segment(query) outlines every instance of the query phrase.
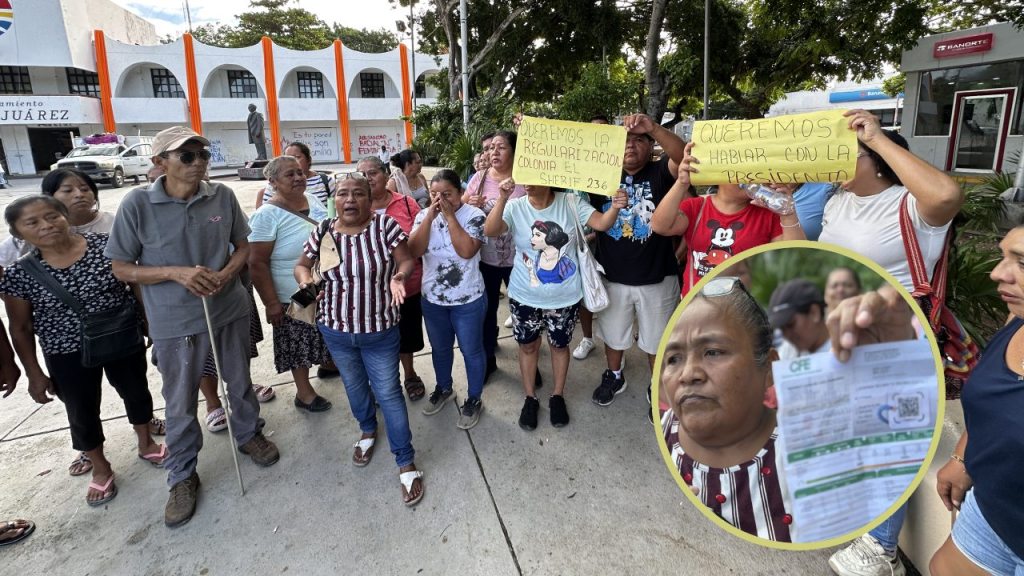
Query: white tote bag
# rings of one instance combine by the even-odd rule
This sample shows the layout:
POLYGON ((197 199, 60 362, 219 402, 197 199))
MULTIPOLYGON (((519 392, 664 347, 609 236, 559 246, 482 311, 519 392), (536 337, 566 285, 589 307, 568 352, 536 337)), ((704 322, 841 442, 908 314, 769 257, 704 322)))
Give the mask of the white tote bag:
POLYGON ((585 307, 592 312, 600 312, 609 306, 609 297, 603 279, 604 269, 594 256, 590 250, 581 225, 579 221, 578 210, 580 199, 574 195, 574 211, 573 218, 576 225, 577 239, 576 246, 578 266, 583 286, 583 299, 585 307))

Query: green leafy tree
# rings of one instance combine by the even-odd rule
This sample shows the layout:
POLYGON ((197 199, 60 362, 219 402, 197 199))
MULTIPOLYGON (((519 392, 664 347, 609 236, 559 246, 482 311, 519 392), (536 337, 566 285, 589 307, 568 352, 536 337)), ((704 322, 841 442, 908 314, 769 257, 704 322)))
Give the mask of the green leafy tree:
POLYGON ((225 47, 242 47, 254 45, 267 35, 278 45, 297 50, 318 50, 330 46, 335 38, 340 38, 345 45, 351 49, 370 53, 391 51, 398 45, 398 39, 394 34, 384 29, 372 30, 350 28, 336 23, 329 25, 312 13, 296 6, 298 0, 251 0, 249 10, 237 16, 238 24, 234 26, 217 23, 198 27, 193 33, 196 39, 207 44, 225 47))
POLYGON ((941 0, 928 0, 928 26, 931 32, 935 33, 959 30, 986 25, 995 22, 1011 22, 1018 28, 1024 28, 1024 1, 1018 0, 959 0, 955 1, 941 0))
POLYGON ((625 60, 619 59, 608 68, 598 63, 585 64, 578 79, 555 101, 556 115, 558 119, 587 122, 595 115, 602 114, 611 118, 631 112, 637 109, 640 87, 643 81, 642 75, 637 71, 628 69, 625 60))
MULTIPOLYGON (((605 58, 612 60, 620 56, 624 35, 624 12, 617 7, 615 0, 509 0, 501 3, 488 0, 468 0, 468 40, 470 96, 507 91, 526 101, 549 101, 571 88, 582 72, 584 64, 605 58)), ((458 0, 428 0, 416 3, 425 10, 418 22, 418 38, 421 51, 445 55, 449 97, 457 99, 461 91, 461 47, 458 0)), ((391 0, 407 8, 410 0, 391 0)))
POLYGON ((352 28, 335 23, 331 31, 331 36, 340 39, 345 46, 353 50, 366 53, 378 53, 392 51, 399 45, 399 40, 395 34, 383 28, 373 30, 352 28))

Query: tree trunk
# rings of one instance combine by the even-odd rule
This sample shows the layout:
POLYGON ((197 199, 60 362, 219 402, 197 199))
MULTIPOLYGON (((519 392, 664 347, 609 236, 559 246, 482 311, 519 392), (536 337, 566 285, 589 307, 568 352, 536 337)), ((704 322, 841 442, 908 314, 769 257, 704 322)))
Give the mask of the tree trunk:
POLYGON ((660 73, 658 53, 661 45, 661 36, 664 20, 667 0, 653 0, 650 24, 645 47, 645 78, 648 94, 646 112, 655 122, 660 122, 667 103, 668 87, 665 76, 660 73))
POLYGON ((458 4, 457 0, 434 0, 435 9, 441 21, 448 45, 448 66, 449 100, 458 100, 461 89, 461 67, 460 63, 461 53, 460 34, 457 8, 458 4))

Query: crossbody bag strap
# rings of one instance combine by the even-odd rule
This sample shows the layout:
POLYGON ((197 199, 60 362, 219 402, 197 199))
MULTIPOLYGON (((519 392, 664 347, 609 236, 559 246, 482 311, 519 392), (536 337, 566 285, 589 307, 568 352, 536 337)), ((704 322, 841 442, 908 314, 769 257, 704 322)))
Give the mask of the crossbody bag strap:
POLYGON ((22 257, 18 260, 28 274, 49 290, 76 313, 80 316, 84 313, 84 307, 80 300, 75 297, 62 286, 57 281, 53 276, 44 269, 41 263, 33 252, 22 257))
MULTIPOLYGON (((913 296, 925 296, 934 295, 937 302, 943 303, 945 298, 948 260, 949 236, 947 232, 941 253, 936 265, 931 282, 927 281, 927 271, 910 215, 907 199, 908 193, 902 198, 899 211, 901 232, 914 287, 913 296)), ((935 306, 930 312, 929 322, 934 326, 938 321, 941 310, 939 306, 935 306)))
POLYGON ((268 203, 304 220, 314 225, 314 226, 318 226, 320 223, 306 215, 305 215, 300 212, 293 210, 282 205, 272 201, 268 201, 268 203))

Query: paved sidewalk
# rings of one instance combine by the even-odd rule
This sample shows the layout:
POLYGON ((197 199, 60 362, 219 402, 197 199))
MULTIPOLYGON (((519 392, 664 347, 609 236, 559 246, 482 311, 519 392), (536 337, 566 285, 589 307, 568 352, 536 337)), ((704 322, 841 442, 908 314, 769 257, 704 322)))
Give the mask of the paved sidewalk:
MULTIPOLYGON (((382 428, 374 459, 366 469, 350 465, 351 446, 360 435, 338 378, 312 382, 335 406, 328 413, 310 414, 293 408, 294 389, 289 374, 274 374, 269 326, 264 325, 267 336, 253 365, 254 381, 276 387, 278 398, 262 407, 269 436, 281 448, 281 462, 264 470, 239 454, 247 494, 240 496, 226 433, 206 434, 198 470, 202 483, 197 514, 187 525, 171 531, 162 524, 167 492, 165 473, 136 458, 134 438, 119 399, 110 387, 104 387, 105 448, 117 475, 118 497, 96 510, 84 504, 88 477, 70 478, 66 470, 73 456, 63 407, 59 401, 40 406, 30 400, 23 378, 13 396, 0 402, 0 519, 26 517, 37 522, 37 530, 26 542, 1 550, 3 574, 203 574, 452 574, 456 575, 655 574, 827 574, 827 552, 785 553, 754 546, 722 532, 689 504, 673 481, 656 446, 656 431, 645 417, 646 359, 634 350, 628 354, 628 389, 605 409, 589 400, 604 368, 600 350, 584 361, 571 360, 566 396, 572 423, 557 431, 548 422, 547 399, 552 383, 549 354, 542 352, 541 425, 530 434, 516 425, 522 399, 515 343, 503 328, 498 359, 500 369, 484 392, 485 413, 473 431, 458 431, 454 404, 430 418, 420 413, 425 400, 408 404, 418 467, 425 471, 425 499, 413 510, 402 505, 397 471, 382 428)), ((245 210, 251 211, 260 182, 225 182, 234 188, 245 210)), ((416 357, 417 370, 433 388, 429 348, 416 357)), ((159 374, 151 367, 148 380, 157 406, 163 411, 159 374)), ((100 190, 105 210, 113 210, 125 191, 100 190)), ((466 386, 461 358, 456 354, 456 393, 463 399, 466 386)), ((0 194, 0 207, 10 199, 0 194)))

